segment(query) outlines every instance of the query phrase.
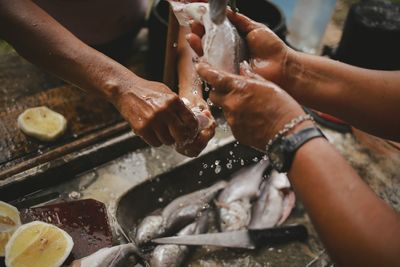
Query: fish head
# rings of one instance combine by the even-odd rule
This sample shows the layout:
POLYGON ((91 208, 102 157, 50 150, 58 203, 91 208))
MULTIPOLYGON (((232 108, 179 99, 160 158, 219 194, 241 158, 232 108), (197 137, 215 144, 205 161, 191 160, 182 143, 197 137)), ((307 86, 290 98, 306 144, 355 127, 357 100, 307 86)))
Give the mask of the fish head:
POLYGON ((167 1, 169 2, 176 17, 178 21, 181 26, 189 26, 189 20, 193 20, 202 24, 204 24, 205 15, 206 16, 208 16, 209 12, 208 13, 209 7, 207 3, 186 3, 178 2, 171 0, 167 1))
POLYGON ((185 12, 191 19, 195 21, 203 24, 204 22, 204 18, 208 13, 209 6, 205 3, 192 3, 185 6, 185 12))

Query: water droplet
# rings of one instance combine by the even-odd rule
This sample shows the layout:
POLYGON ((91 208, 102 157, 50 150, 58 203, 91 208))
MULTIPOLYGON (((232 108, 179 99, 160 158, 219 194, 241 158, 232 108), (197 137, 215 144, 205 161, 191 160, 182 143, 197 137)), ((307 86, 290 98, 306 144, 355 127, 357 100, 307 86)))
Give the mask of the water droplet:
POLYGON ((76 191, 71 191, 73 192, 70 192, 68 196, 69 196, 70 199, 79 199, 81 197, 81 193, 80 193, 76 191))
POLYGON ((244 166, 245 164, 244 160, 242 158, 240 161, 241 166, 244 166))
POLYGON ((174 41, 173 46, 175 49, 178 45, 178 43, 176 42, 175 43, 174 41))
POLYGON ((206 169, 208 168, 208 165, 205 163, 203 163, 203 168, 206 169))
POLYGON ((199 176, 202 176, 203 175, 203 171, 200 171, 199 174, 199 176))
POLYGON ((215 164, 217 167, 220 163, 220 161, 218 160, 217 161, 216 159, 215 164))
POLYGON ((158 202, 162 203, 164 201, 163 198, 159 197, 161 198, 158 198, 158 202))
POLYGON ((218 174, 221 172, 222 168, 220 165, 217 165, 215 169, 215 173, 218 174))
POLYGON ((253 162, 259 162, 259 161, 258 157, 254 157, 256 158, 253 158, 253 162))
POLYGON ((226 164, 226 166, 228 169, 232 169, 232 167, 233 167, 231 162, 230 162, 226 164))
POLYGON ((213 106, 214 105, 210 99, 210 98, 207 99, 207 103, 209 106, 213 106))

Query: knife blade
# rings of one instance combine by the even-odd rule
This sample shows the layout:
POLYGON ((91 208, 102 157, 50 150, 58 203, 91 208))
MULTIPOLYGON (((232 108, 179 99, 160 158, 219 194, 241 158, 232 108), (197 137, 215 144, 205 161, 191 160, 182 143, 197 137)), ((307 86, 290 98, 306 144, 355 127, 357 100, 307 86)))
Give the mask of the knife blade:
POLYGON ((206 245, 223 247, 234 248, 253 249, 270 244, 282 243, 292 241, 303 241, 307 239, 308 235, 306 227, 302 225, 291 225, 282 227, 262 229, 256 229, 217 233, 213 233, 194 235, 178 236, 159 238, 152 240, 152 242, 159 244, 196 245, 194 246, 206 245))
POLYGON ((228 0, 209 0, 210 10, 210 17, 213 23, 219 25, 225 20, 226 16, 226 10, 228 2, 228 0))

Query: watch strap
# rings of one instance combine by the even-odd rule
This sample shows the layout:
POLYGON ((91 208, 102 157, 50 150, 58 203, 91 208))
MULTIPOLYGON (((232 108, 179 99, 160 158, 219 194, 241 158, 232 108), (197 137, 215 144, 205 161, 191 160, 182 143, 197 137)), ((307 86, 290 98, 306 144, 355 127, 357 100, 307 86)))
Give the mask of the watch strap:
POLYGON ((316 127, 310 127, 301 130, 289 136, 283 138, 282 143, 284 147, 285 153, 285 159, 283 165, 282 172, 288 172, 293 162, 295 154, 299 148, 309 141, 315 138, 321 137, 326 138, 320 129, 316 127))

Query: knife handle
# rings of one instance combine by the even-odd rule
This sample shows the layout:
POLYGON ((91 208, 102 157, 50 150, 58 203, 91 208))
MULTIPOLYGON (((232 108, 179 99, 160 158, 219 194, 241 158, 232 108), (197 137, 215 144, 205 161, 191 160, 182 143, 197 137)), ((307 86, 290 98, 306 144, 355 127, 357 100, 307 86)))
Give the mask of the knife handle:
POLYGON ((293 225, 287 226, 274 228, 262 229, 249 229, 249 233, 252 240, 255 243, 256 247, 263 246, 269 244, 273 244, 284 243, 292 241, 305 241, 308 237, 308 233, 307 228, 303 225, 293 225))

